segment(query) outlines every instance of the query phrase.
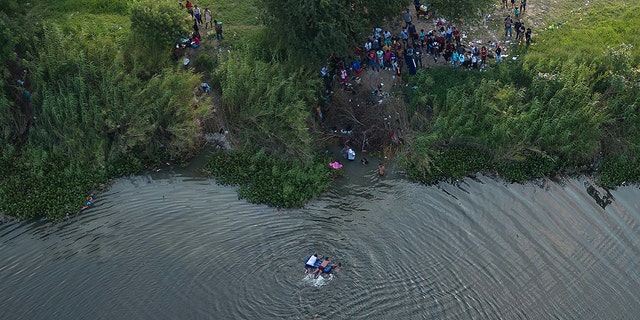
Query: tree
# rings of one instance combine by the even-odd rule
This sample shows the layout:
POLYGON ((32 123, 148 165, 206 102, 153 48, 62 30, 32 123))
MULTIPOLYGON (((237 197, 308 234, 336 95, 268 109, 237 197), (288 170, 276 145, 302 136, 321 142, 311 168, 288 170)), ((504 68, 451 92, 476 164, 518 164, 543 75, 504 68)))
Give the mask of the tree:
POLYGON ((178 7, 165 2, 156 3, 154 2, 140 2, 133 5, 131 12, 131 28, 135 39, 139 42, 143 42, 148 48, 157 49, 167 48, 175 44, 177 40, 187 35, 189 31, 186 16, 178 7))
POLYGON ((384 18, 388 18, 398 15, 407 5, 406 0, 323 0, 315 1, 277 0, 264 0, 264 20, 271 33, 271 38, 277 50, 285 51, 285 55, 299 61, 314 62, 325 61, 333 52, 344 53, 355 43, 361 42, 371 28, 381 24, 384 18))
POLYGON ((483 17, 485 13, 496 1, 494 0, 458 0, 454 1, 448 0, 433 0, 429 1, 437 17, 443 17, 449 19, 479 19, 483 17))
POLYGON ((180 39, 186 37, 189 33, 189 24, 186 13, 180 10, 177 6, 173 6, 166 2, 154 3, 147 1, 133 3, 131 14, 131 33, 127 45, 131 48, 123 52, 125 65, 129 72, 140 78, 148 80, 152 77, 162 72, 173 47, 180 39))

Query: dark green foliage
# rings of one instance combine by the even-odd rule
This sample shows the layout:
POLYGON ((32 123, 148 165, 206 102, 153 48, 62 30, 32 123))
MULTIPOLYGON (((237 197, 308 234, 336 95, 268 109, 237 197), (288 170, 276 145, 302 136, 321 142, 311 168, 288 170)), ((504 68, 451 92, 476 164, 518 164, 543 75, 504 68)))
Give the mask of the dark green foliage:
POLYGON ((227 57, 218 69, 215 77, 221 85, 223 107, 230 121, 231 126, 247 145, 264 147, 272 153, 288 159, 299 159, 308 160, 312 158, 312 149, 313 141, 310 130, 314 124, 312 119, 319 88, 321 88, 319 77, 313 77, 310 72, 296 66, 290 67, 285 64, 276 62, 269 63, 254 60, 250 56, 241 54, 242 57, 227 57))
POLYGON ((218 62, 217 57, 213 57, 207 54, 200 54, 195 58, 193 62, 193 66, 196 72, 202 74, 206 78, 211 78, 215 70, 218 66, 218 62))
POLYGON ((50 9, 66 13, 67 12, 78 12, 96 14, 115 14, 126 15, 129 11, 132 1, 128 0, 69 0, 65 1, 52 1, 50 9))
POLYGON ((172 3, 162 2, 143 1, 133 3, 130 18, 130 25, 131 31, 128 38, 121 44, 128 49, 123 52, 124 64, 128 71, 143 79, 148 79, 161 72, 175 45, 182 38, 190 36, 192 22, 178 6, 172 3))
POLYGON ((14 0, 0 0, 0 12, 4 14, 9 16, 11 15, 22 14, 26 11, 26 7, 22 1, 14 0))
MULTIPOLYGON (((478 74, 469 76, 468 72, 436 71, 453 73, 454 82, 450 79, 442 84, 426 78, 417 78, 418 86, 430 94, 421 98, 419 93, 414 93, 414 102, 429 101, 433 104, 433 128, 437 130, 431 134, 434 144, 472 142, 489 151, 493 158, 487 168, 503 173, 510 180, 520 181, 556 171, 559 166, 551 159, 556 156, 563 162, 560 167, 575 168, 590 162, 598 152, 601 124, 604 118, 602 110, 595 107, 600 95, 592 93, 584 82, 584 73, 581 68, 567 65, 561 76, 563 81, 557 81, 531 76, 523 81, 521 73, 515 78, 505 77, 505 72, 497 68, 486 72, 481 80, 478 74), (522 86, 523 82, 529 85, 522 86)), ((459 154, 453 154, 453 158, 465 161, 459 154)))
POLYGON ((7 61, 16 59, 15 46, 18 41, 17 37, 14 31, 10 27, 11 22, 9 21, 7 17, 0 15, 0 40, 3 45, 0 48, 0 62, 4 68, 4 65, 7 61))
POLYGON ((539 152, 528 150, 523 150, 518 160, 508 159, 498 159, 494 160, 496 163, 492 167, 496 169, 507 181, 516 182, 525 182, 530 179, 539 178, 556 174, 559 170, 558 162, 557 160, 539 152))
MULTIPOLYGON (((109 178, 138 171, 146 164, 168 158, 181 159, 193 155, 202 145, 200 123, 210 116, 211 106, 205 99, 196 108, 193 93, 199 88, 200 78, 186 70, 171 68, 169 57, 154 60, 153 73, 147 73, 142 79, 129 70, 121 46, 129 36, 129 29, 114 28, 110 16, 101 21, 98 17, 90 24, 64 23, 63 27, 54 21, 42 23, 37 37, 33 37, 34 45, 24 53, 28 59, 29 72, 28 85, 32 93, 30 103, 0 99, 0 109, 12 111, 1 113, 3 147, 0 156, 0 211, 23 217, 45 215, 51 218, 59 217, 66 212, 76 212, 85 201, 88 192, 109 178), (27 125, 19 136, 17 128, 27 125)), ((126 51, 132 56, 142 57, 146 55, 148 48, 133 46, 126 51)))
POLYGON ((131 27, 136 45, 142 45, 152 49, 156 49, 169 48, 173 45, 181 38, 189 35, 189 21, 182 10, 176 5, 164 2, 151 1, 135 2, 131 10, 131 27))
POLYGON ((453 2, 449 0, 432 0, 428 1, 420 1, 423 2, 430 3, 432 8, 436 13, 438 17, 444 17, 450 19, 459 19, 478 20, 497 2, 493 0, 457 0, 453 2))
POLYGON ((329 159, 317 158, 310 162, 306 163, 295 160, 291 162, 280 160, 268 155, 264 151, 254 152, 247 149, 242 152, 230 152, 220 151, 213 153, 205 169, 207 173, 213 176, 220 184, 239 185, 238 195, 250 202, 257 203, 263 203, 276 207, 301 207, 310 199, 314 198, 325 190, 331 181, 334 173, 328 166, 329 159))
MULTIPOLYGON (((234 51, 217 56, 219 63, 212 78, 213 86, 222 92, 221 106, 228 120, 228 124, 242 152, 220 153, 213 156, 206 168, 221 183, 239 184, 238 195, 252 202, 264 203, 279 207, 301 207, 306 201, 322 192, 333 178, 325 161, 316 157, 316 140, 313 134, 317 125, 313 119, 321 85, 319 77, 309 70, 307 55, 293 59, 274 45, 278 40, 269 32, 260 31, 250 35, 242 35, 244 41, 235 43, 234 51), (249 150, 261 150, 255 154, 249 150)), ((196 63, 196 68, 206 69, 209 60, 196 63)))
POLYGON ((380 24, 383 19, 397 16, 408 4, 406 0, 371 0, 367 1, 359 0, 355 1, 347 0, 302 1, 290 0, 263 0, 264 10, 263 17, 269 31, 269 38, 276 51, 283 51, 285 56, 298 63, 317 63, 325 61, 332 53, 344 54, 355 44, 361 42, 372 27, 380 24))
MULTIPOLYGON (((16 82, 21 75, 20 70, 15 62, 17 58, 15 47, 19 40, 17 34, 12 30, 12 22, 4 15, 0 13, 0 43, 3 43, 0 47, 0 113, 5 115, 20 114, 18 110, 21 106, 17 107, 13 98, 17 95, 19 97, 23 94, 24 89, 18 87, 16 82), (12 71, 11 65, 14 67, 12 71)), ((0 144, 7 143, 16 139, 18 134, 20 124, 11 117, 0 117, 0 144)))
POLYGON ((602 186, 610 188, 613 188, 624 183, 636 183, 640 181, 640 159, 636 156, 632 156, 625 154, 617 156, 610 156, 603 160, 598 169, 599 176, 598 183, 602 186))
POLYGON ((459 143, 448 145, 423 145, 427 142, 418 138, 419 149, 429 148, 427 155, 419 152, 408 153, 403 160, 403 164, 409 177, 413 179, 427 184, 431 184, 452 179, 460 179, 469 174, 485 171, 491 167, 492 155, 485 149, 477 145, 466 143, 459 143))
POLYGON ((50 156, 46 153, 36 154, 31 153, 30 156, 40 157, 29 163, 21 163, 11 167, 11 174, 3 178, 0 184, 0 208, 4 211, 21 218, 36 216, 46 216, 52 219, 56 219, 66 212, 71 213, 76 213, 84 203, 89 191, 96 187, 98 181, 104 181, 105 177, 103 171, 92 168, 81 168, 79 163, 67 157, 50 156))

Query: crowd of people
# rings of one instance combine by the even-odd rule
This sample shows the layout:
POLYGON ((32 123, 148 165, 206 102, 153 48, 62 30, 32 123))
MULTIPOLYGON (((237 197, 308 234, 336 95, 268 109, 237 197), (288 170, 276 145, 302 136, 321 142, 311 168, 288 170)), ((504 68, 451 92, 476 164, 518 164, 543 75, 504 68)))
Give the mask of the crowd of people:
POLYGON ((200 26, 204 23, 204 29, 214 28, 215 32, 215 37, 218 41, 223 39, 223 33, 222 22, 215 19, 213 19, 213 15, 212 11, 208 7, 203 10, 195 4, 190 1, 186 1, 186 3, 179 2, 180 9, 186 9, 192 18, 194 23, 193 24, 193 32, 190 38, 194 41, 197 41, 198 46, 202 38, 200 32, 200 26))
MULTIPOLYGON (((331 90, 333 76, 338 74, 341 83, 345 88, 349 88, 349 79, 360 76, 362 70, 367 69, 378 72, 382 70, 393 71, 396 76, 396 82, 400 82, 402 74, 406 72, 413 75, 421 68, 426 68, 432 59, 433 64, 447 64, 453 67, 461 67, 469 69, 478 69, 488 66, 488 57, 495 57, 496 62, 501 62, 504 51, 499 40, 487 45, 480 45, 476 43, 463 43, 461 30, 457 27, 440 19, 435 21, 434 27, 427 30, 417 27, 412 12, 408 8, 403 16, 404 22, 403 28, 394 32, 380 28, 374 28, 362 46, 356 46, 351 55, 344 57, 332 56, 329 61, 329 68, 324 67, 322 73, 327 91, 331 90)), ((526 0, 517 0, 521 3, 516 6, 516 0, 501 0, 507 10, 511 10, 506 1, 510 1, 515 17, 515 22, 510 13, 504 18, 505 32, 505 40, 511 39, 515 30, 515 38, 518 44, 526 43, 527 47, 531 44, 531 28, 527 28, 520 17, 526 10, 526 0)), ((419 0, 415 0, 415 16, 419 19, 425 19, 423 7, 419 0)))
MULTIPOLYGON (((363 70, 374 72, 389 71, 393 73, 394 85, 402 83, 402 76, 407 74, 414 75, 420 69, 435 65, 440 65, 471 70, 478 70, 489 66, 490 60, 495 58, 495 63, 501 63, 505 52, 500 42, 530 46, 532 29, 527 28, 521 18, 526 10, 526 0, 502 0, 506 10, 504 19, 505 35, 503 39, 495 39, 491 42, 480 43, 475 41, 467 42, 461 28, 442 19, 431 19, 429 4, 421 4, 419 0, 414 0, 415 10, 407 9, 402 16, 403 23, 397 30, 385 29, 379 27, 373 28, 371 33, 364 41, 362 45, 356 45, 346 57, 334 54, 330 57, 326 66, 322 67, 320 73, 324 80, 326 97, 330 97, 333 92, 335 81, 345 90, 356 92, 351 82, 359 83, 363 70), (515 41, 510 41, 515 30, 515 41), (511 3, 510 8, 507 2, 511 3)), ((350 161, 355 161, 355 152, 346 143, 341 152, 343 159, 350 161)), ((371 96, 372 105, 380 102, 379 95, 381 91, 379 86, 378 90, 373 90, 371 96)), ((381 163, 378 169, 380 175, 385 175, 385 168, 381 163)), ((319 120, 324 120, 322 109, 318 107, 319 120)), ((361 162, 365 166, 369 161, 362 157, 361 162)), ((391 129, 389 137, 394 138, 395 134, 391 129)))
POLYGON ((515 23, 513 19, 509 13, 504 20, 505 29, 505 33, 504 37, 512 38, 513 34, 513 30, 515 30, 516 36, 516 41, 521 45, 524 41, 527 47, 529 47, 531 39, 531 32, 532 32, 531 28, 527 28, 518 16, 517 12, 515 15, 516 18, 515 23))

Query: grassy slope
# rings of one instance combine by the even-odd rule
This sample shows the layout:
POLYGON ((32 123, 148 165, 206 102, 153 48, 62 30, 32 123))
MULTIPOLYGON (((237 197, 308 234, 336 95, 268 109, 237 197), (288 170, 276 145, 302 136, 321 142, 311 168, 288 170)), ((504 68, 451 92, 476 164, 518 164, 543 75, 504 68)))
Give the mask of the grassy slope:
MULTIPOLYGON (((636 48, 640 47, 640 5, 631 1, 624 2, 593 4, 589 7, 571 11, 565 19, 541 31, 542 35, 535 49, 531 51, 532 56, 545 57, 561 57, 566 60, 577 57, 584 62, 590 62, 592 57, 597 57, 607 52, 609 48, 616 48, 622 44, 631 44, 636 48), (556 39, 562 39, 561 43, 556 39)), ((640 50, 631 50, 632 59, 637 63, 640 56, 640 50)))

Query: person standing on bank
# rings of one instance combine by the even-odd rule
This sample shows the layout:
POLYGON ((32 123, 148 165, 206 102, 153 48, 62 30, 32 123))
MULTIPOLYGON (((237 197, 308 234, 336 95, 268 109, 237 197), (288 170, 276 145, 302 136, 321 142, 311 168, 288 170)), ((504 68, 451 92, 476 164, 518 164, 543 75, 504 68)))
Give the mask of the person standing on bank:
POLYGON ((203 23, 202 19, 201 10, 197 5, 195 5, 193 11, 194 16, 198 23, 201 24, 203 23))
POLYGON ((211 26, 213 26, 212 23, 212 12, 207 8, 206 7, 204 12, 205 22, 205 29, 207 29, 211 26))
POLYGON ((507 36, 508 35, 510 39, 512 36, 512 29, 513 21, 509 14, 504 20, 505 30, 505 39, 507 36))
POLYGON ((191 15, 193 19, 194 16, 193 9, 193 5, 191 1, 186 1, 185 7, 190 15, 191 15))
POLYGON ((412 17, 411 16, 410 11, 411 10, 407 9, 404 15, 405 23, 405 28, 408 28, 412 21, 412 17))
POLYGON ((495 53, 496 62, 499 63, 503 62, 502 61, 502 57, 501 52, 502 54, 502 49, 499 44, 496 44, 495 53))
POLYGON ((199 28, 197 20, 194 19, 193 29, 194 31, 194 36, 198 38, 201 38, 199 31, 199 28))
POLYGON ((222 40, 223 39, 223 35, 222 22, 220 22, 216 20, 213 21, 216 33, 216 37, 218 40, 222 40))

